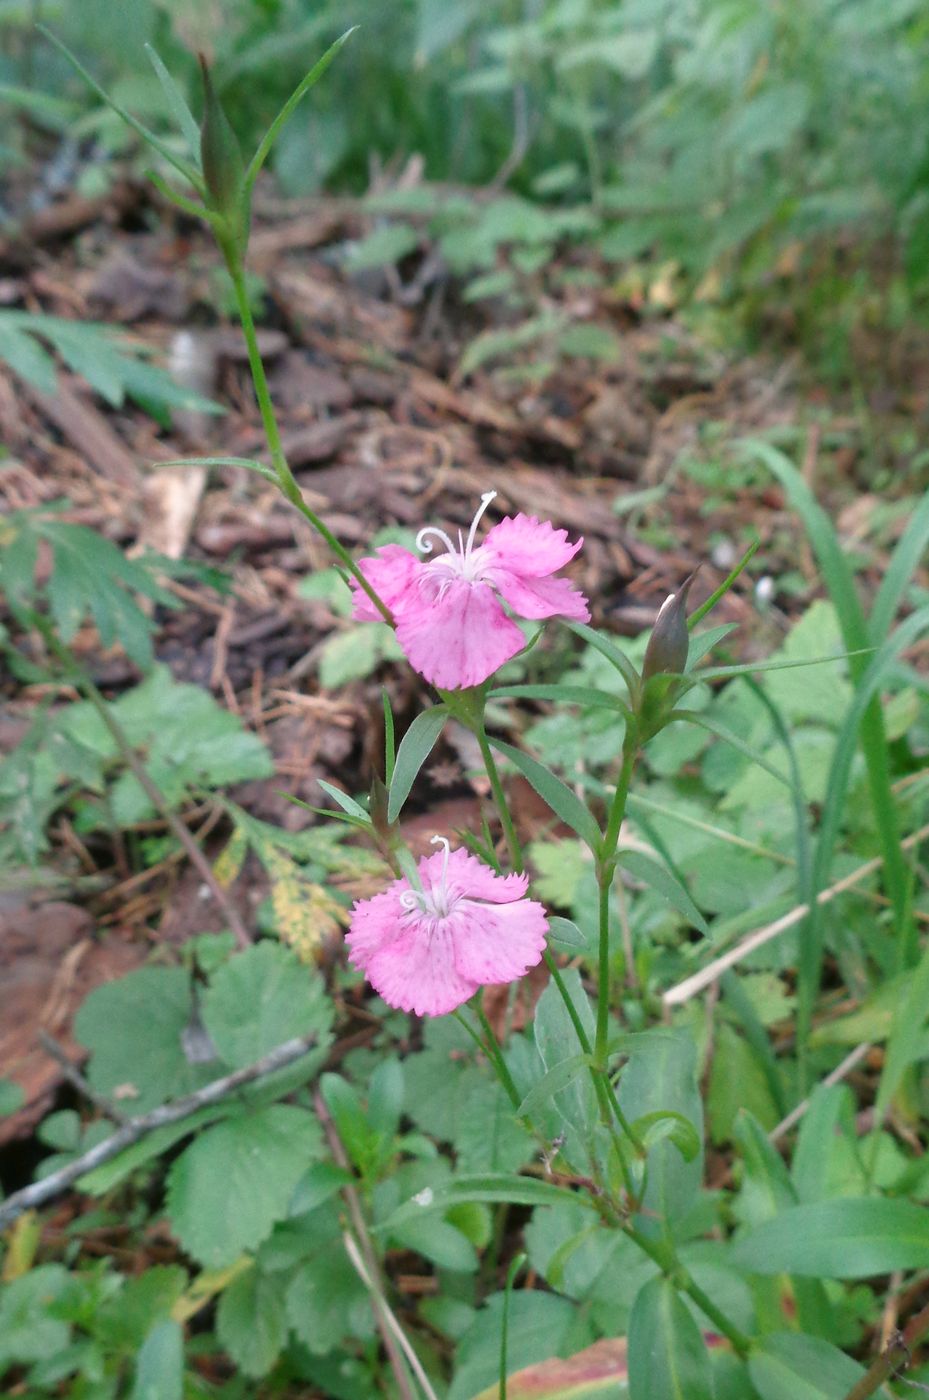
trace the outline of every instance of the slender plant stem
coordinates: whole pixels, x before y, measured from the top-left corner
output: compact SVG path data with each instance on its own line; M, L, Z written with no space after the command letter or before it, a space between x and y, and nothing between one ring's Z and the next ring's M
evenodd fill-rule
M521 846L509 808L497 765L488 740L482 716L474 731L479 746L493 794L495 803L515 871L520 874L524 869L524 860Z
M217 879L209 862L184 823L174 811L136 753L122 726L101 692L68 648L59 641L47 620L36 614L34 620L50 649L96 712L109 732L122 758L155 808L165 821L217 902L236 939L239 949L245 949L251 945L252 940L232 900Z
M634 722L629 720L623 747L623 763L611 804L601 852L598 863L599 909L598 968L598 986L595 1061L597 1068L605 1072L607 1063L607 1048L609 1028L610 959L609 932L609 899L615 868L615 856L630 786L639 750L637 730Z
M713 1323L720 1333L728 1339L737 1353L743 1357L747 1355L751 1345L750 1338L734 1325L728 1319L692 1277L686 1267L680 1263L673 1245L670 1241L655 1241L636 1229L630 1222L625 1227L628 1235L659 1267L668 1279L681 1291L687 1294Z
M309 522L344 566L352 575L387 623L393 625L393 615L341 543L324 522L306 503L287 461L259 348L242 265L227 255L227 265L233 285L237 308L246 342L252 379L273 466L281 493Z
M518 1109L521 1101L518 1089L503 1056L502 1049L497 1041L482 1005L478 1002L476 1009L486 1040L488 1047L493 1047L492 1053L497 1072L506 1091L514 1105Z
M624 1143L615 1129L617 1122L640 1158L645 1158L643 1144L622 1111L607 1072L608 1020L601 1022L600 1008L608 1002L608 980L603 974L602 956L598 1003L598 1057L593 1054L590 1039L552 952L547 947L543 956L552 979L564 1003L583 1053L591 1058L590 1071L603 1123L609 1133L620 1165L630 1210L638 1209ZM692 1277L678 1257L672 1241L655 1242L636 1229L630 1219L619 1217L615 1223L656 1263L675 1286L690 1297L728 1340L740 1356L747 1355L751 1340L727 1319ZM623 765L612 801L600 859L600 871L608 867L610 875L600 886L608 894L626 801L639 750L638 731L630 720L623 751ZM521 871L524 866L521 847L482 721L474 727L514 866ZM601 904L601 955L609 934L604 937L603 900ZM485 1030L492 1040L492 1032L484 1020ZM600 1026L606 1024L601 1046Z

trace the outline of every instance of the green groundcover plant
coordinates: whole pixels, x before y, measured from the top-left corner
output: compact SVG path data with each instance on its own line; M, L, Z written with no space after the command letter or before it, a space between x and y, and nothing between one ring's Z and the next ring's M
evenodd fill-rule
M118 109L189 189L152 174L164 194L212 228L235 291L272 464L237 462L267 477L327 542L346 577L357 624L390 628L404 659L435 691L397 746L386 700L384 769L363 798L326 786L334 805L323 817L379 854L380 887L345 910L350 969L335 972L332 993L300 959L290 925L305 917L308 885L350 859L331 835L312 835L274 909L279 937L237 950L227 934L193 939L182 965L154 964L93 992L74 1029L89 1054L86 1087L105 1117L87 1127L75 1111L56 1112L40 1129L51 1155L36 1182L0 1204L0 1225L10 1225L0 1304L0 1373L27 1394L153 1397L255 1393L255 1382L338 1397L632 1396L632 1400L859 1400L882 1393L929 1326L918 1309L869 1366L852 1358L892 1276L929 1270L929 1177L884 1125L892 1110L917 1120L923 1110L929 953L921 948L905 818L918 822L925 785L898 782L894 754L926 687L900 658L929 625L911 577L929 538L929 506L919 507L899 542L868 618L831 525L788 460L762 442L744 446L783 481L806 525L830 593L768 663L706 665L731 629L698 626L738 577L754 547L713 594L688 614L689 578L665 602L647 641L624 650L589 624L588 602L562 571L582 546L554 524L521 515L482 527L495 492L483 494L466 537L425 525L412 548L391 542L357 562L304 500L285 458L244 284L252 187L277 135L348 36L311 69L246 162L204 66L204 116L197 125L163 65L155 65L189 146L185 156ZM487 777L498 831L434 832L435 852L414 860L398 821L427 757L451 724L469 730ZM161 1183L166 1159L163 1207L184 1259L128 1279L107 1266L66 1268L86 1232L124 1217L143 1227L146 1195ZM142 702L109 704L81 677L87 706L66 729L74 781L105 788L105 763L157 738L124 733ZM216 770L153 753L161 784L188 791L267 771L265 754L235 727L220 735ZM37 1263L36 1208L73 1183L102 1203L70 1226L62 1262ZM707 1176L703 1099L697 1077L710 1029L692 997L712 983L723 997L708 1099L712 1145L734 1150L737 1180ZM330 1063L338 1001L357 991L359 970L381 998L376 1040ZM486 987L512 987L543 963L548 979L528 1027L499 1034L483 1005ZM14 603L66 669L76 619L53 590L43 613L14 570ZM153 593L149 573L120 565L107 592L141 668L151 663L133 592ZM873 1123L859 1134L842 1055L884 1042ZM885 983L854 1015L817 1017L827 956L859 990L874 966ZM235 833L212 879L221 885L238 869L250 842L280 862L288 844L229 803ZM535 647L549 619L561 620L583 648L562 680L532 680ZM507 799L508 774L525 778L551 813L547 829L525 851ZM427 1260L438 1286L412 1311L387 1284L386 1258ZM110 796L135 814L159 805L131 762ZM549 705L519 745L501 737L513 699ZM840 928L827 916L841 890L863 882L871 902ZM220 1348L238 1369L226 1380L200 1363ZM572 1380L525 1367L571 1355ZM787 1053L775 1054L769 1027L788 1024ZM798 1124L789 1166L777 1146ZM16 1108L15 1089L1 1086L3 1111ZM701 781L670 781L697 764ZM407 1011L426 1018L411 1040ZM224 773L222 744L239 745ZM156 669L142 686L170 685Z

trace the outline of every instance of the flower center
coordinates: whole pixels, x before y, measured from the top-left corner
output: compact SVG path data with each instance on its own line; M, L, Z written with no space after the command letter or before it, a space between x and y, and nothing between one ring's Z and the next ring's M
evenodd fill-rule
M410 914L415 911L430 917L441 919L447 918L458 902L458 896L451 894L447 887L447 880L450 851L450 843L445 837L435 836L430 841L444 847L442 866L438 880L433 879L429 887L425 889L410 889L402 892L399 897L402 905Z
M472 520L466 541L459 530L457 547L445 531L438 527L428 526L420 530L416 538L416 547L423 553L431 553L433 547L430 538L434 536L444 544L447 552L427 564L428 576L438 581L441 595L455 578L460 578L470 583L488 582L487 559L482 546L476 547L474 542L478 525L482 516L497 493L492 491L482 494L481 503Z

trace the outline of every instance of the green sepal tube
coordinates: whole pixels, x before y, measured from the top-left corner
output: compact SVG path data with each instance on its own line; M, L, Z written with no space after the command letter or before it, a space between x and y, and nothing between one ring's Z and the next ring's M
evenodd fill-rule
M689 630L687 624L686 602L690 587L696 575L695 570L675 593L668 596L660 610L646 649L641 675L642 685L637 708L640 722L640 740L644 743L663 728L673 707L680 688L679 676L684 672L689 652Z
M240 263L245 253L248 241L250 218L250 201L243 158L237 138L214 89L206 60L201 53L200 62L203 82L204 100L201 128L201 160L206 192L206 206L223 221L224 227L216 227L216 235L225 256Z
M687 596L696 574L696 569L685 581L677 591L668 596L660 609L646 649L642 671L642 679L647 682L651 676L659 674L682 674L686 665L689 649L689 634L686 610Z

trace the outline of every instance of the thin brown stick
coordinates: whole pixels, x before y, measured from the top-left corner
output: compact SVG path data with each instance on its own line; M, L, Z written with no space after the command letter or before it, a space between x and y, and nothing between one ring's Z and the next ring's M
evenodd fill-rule
M318 1037L314 1034L290 1040L272 1050L252 1064L213 1081L185 1097L128 1120L112 1135L57 1171L10 1196L0 1204L0 1231L27 1210L45 1203L66 1190L82 1176L111 1159L153 1130L181 1121L204 1107L217 1103L244 1085L265 1077L307 1054Z
M868 1400L877 1393L885 1381L891 1379L910 1364L912 1351L929 1331L929 1306L926 1306L908 1322L902 1333L898 1332L878 1358L874 1361L865 1374L847 1394L843 1400Z
M105 1096L100 1094L93 1088L70 1058L62 1045L44 1029L39 1029L38 1038L43 1048L60 1066L66 1079L87 1099L97 1107L109 1118L120 1125L127 1121L127 1116Z

